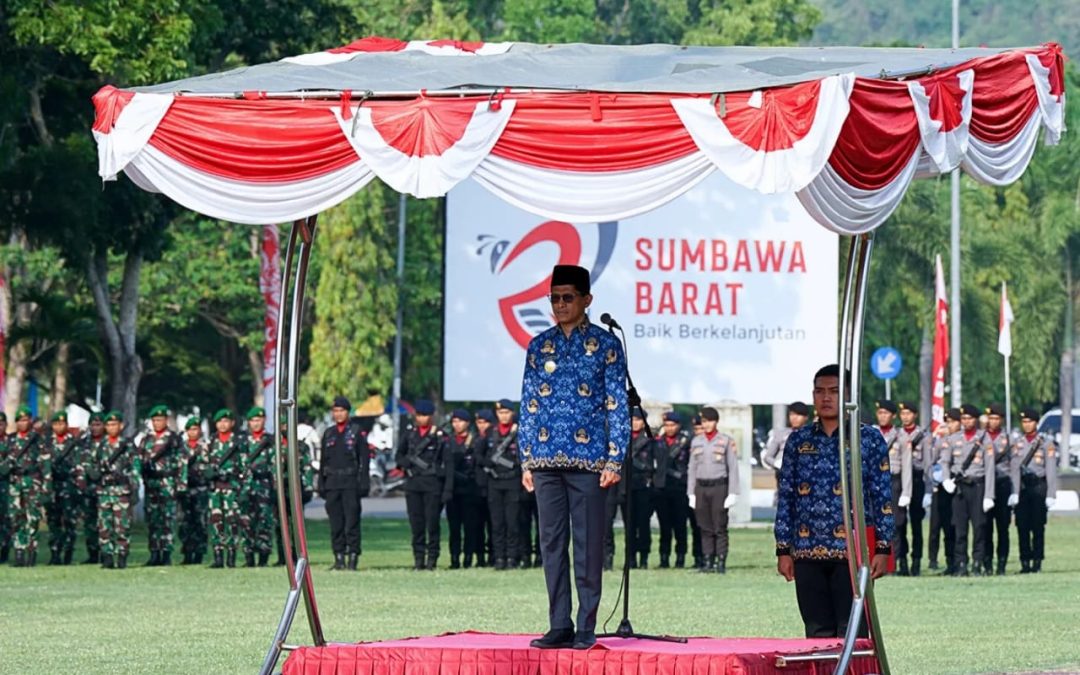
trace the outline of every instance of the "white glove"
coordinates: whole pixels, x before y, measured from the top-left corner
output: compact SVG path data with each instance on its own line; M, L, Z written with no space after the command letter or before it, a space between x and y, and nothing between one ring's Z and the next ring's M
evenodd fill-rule
M1053 507L1056 502L1056 498L1054 497L1047 497L1045 500L1045 504L1047 509L1049 509L1053 508Z
M988 512L994 508L995 503L994 499L990 498L984 498L983 503L983 511Z
M782 468L783 458L782 453L777 456L773 462L773 464L776 470L780 470Z
M910 497L901 495L898 500L898 506L901 508L907 508L910 504L911 500Z
M932 504L932 494L924 494L922 501L922 509L929 509Z
M696 495L690 495L689 498L689 506L692 510L696 508Z
M737 494L729 494L725 499L723 506L725 510L732 508L737 502L738 496Z
M1007 505L1010 507L1014 507L1018 504L1019 500L1019 495L1014 493L1015 494L1010 494L1007 501Z
M942 486L947 493L951 494L955 493L956 489L956 484L954 479L950 478L942 481Z

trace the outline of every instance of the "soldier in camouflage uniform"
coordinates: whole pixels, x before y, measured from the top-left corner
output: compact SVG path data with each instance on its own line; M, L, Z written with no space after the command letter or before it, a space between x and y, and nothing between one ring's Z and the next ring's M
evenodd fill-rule
M14 565L18 567L36 565L36 536L43 510L51 495L51 458L48 448L39 434L32 429L32 415L29 407L21 406L16 415L16 432L8 437L8 453L0 468L0 473L5 473L8 477L7 503L15 552Z
M8 563L10 555L11 537L10 520L7 503L7 498L10 468L6 464L8 455L7 432L7 422L6 413L0 410L0 564Z
M105 416L105 438L101 443L91 443L92 454L76 471L76 481L80 490L85 489L89 481L96 482L98 503L98 533L102 568L126 569L129 550L129 535L131 523L131 507L137 499L141 462L138 451L130 440L121 437L123 418L120 412L113 410Z
M298 441L299 451L299 462L301 485L301 500L304 505L310 502L314 495L315 473L312 462L310 446L303 441ZM274 529L276 542L277 556L276 566L285 566L285 557L281 529L281 515L278 510L277 498L275 493L273 500ZM286 493L286 508L291 509L291 497L289 489L289 474L287 458L288 446L287 435L283 429L281 447L283 451L281 456L282 470Z
M78 463L80 452L80 441L70 433L66 411L57 411L51 419L52 432L46 440L47 448L52 460L53 496L47 507L46 512L49 529L50 565L71 564L81 508L81 495L75 484L74 468Z
M240 510L238 501L241 493L243 476L246 468L244 441L233 430L234 420L232 411L223 408L213 415L217 433L210 439L207 472L212 481L209 499L210 523L210 537L214 558L211 568L235 567L236 551L240 538Z
M79 510L88 557L82 564L99 564L100 560L98 528L98 515L97 484L83 473L84 487L75 486L79 495ZM84 433L80 439L77 462L73 470L77 474L80 467L85 467L90 459L95 454L96 446L104 442L105 436L104 413L96 412L89 416L89 433Z
M184 556L183 564L201 564L207 550L207 526L209 515L208 505L210 482L206 474L209 458L209 451L207 443L201 436L201 419L194 415L185 422L185 431L186 439L184 448L187 459L187 490L179 493L178 498L181 511L179 535Z
M163 405L155 405L150 412L152 430L141 438L139 454L145 487L145 514L149 540L150 558L146 566L170 566L174 532L177 521L177 496L187 490L187 457L179 435L168 427L169 408Z
M254 567L258 558L258 566L263 567L267 565L272 545L272 531L274 527L274 502L276 498L274 479L273 450L274 440L272 434L265 432L265 410L257 406L250 409L247 414L248 430L245 438L246 448L246 468L242 490L241 526L246 567Z

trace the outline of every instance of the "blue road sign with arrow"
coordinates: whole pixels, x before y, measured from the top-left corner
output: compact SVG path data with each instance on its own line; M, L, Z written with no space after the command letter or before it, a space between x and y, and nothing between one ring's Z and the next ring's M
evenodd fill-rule
M902 366L902 359L897 349L887 346L876 350L871 357L870 362L871 369L874 375L880 379L885 380L890 380L896 378L900 373Z

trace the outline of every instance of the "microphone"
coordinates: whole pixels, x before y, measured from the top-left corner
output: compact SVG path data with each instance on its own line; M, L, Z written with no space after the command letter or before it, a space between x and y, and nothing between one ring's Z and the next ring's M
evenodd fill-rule
M621 331L622 329L618 322L608 313L604 312L601 316L600 321L611 328L616 329Z

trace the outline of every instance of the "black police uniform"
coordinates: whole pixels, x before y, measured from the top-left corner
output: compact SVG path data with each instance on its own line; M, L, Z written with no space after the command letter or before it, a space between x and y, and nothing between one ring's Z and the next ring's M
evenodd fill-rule
M455 569L461 566L461 556L464 551L464 568L470 568L475 560L481 553L484 513L479 481L480 469L477 462L476 447L477 449L476 432L471 431L463 436L451 435L449 444L453 465L453 497L447 505L446 511L449 528L449 545L451 557L451 568Z
M654 478L653 445L645 432L631 433L629 457L633 464L630 474L629 497L631 536L633 556L637 558L637 564L643 569L648 567L648 559L651 548L652 487Z
M517 566L521 547L519 539L520 521L520 506L524 489L521 484L522 476L518 454L517 424L506 427L496 423L491 429L487 452L478 458L487 475L488 503L492 527L494 568L501 569Z
M407 478L404 488L406 493L406 506L412 534L412 548L414 556L414 569L435 570L440 552L440 516L443 504L452 499L454 474L447 436L443 430L433 426L422 429L410 423L404 430L396 456L396 464L406 472Z
M321 459L319 471L319 490L326 502L326 508L330 523L332 548L335 555L335 568L341 569L345 564L345 556L348 556L348 567L355 569L357 556L362 552L360 518L362 505L361 498L369 492L369 474L370 456L366 435L352 421L341 424L334 424L324 431L321 443Z
M687 550L687 523L691 516L687 493L687 471L690 454L690 434L680 429L674 436L663 435L656 439L653 450L655 470L653 478L653 497L660 528L659 546L660 568L669 567L673 537L676 557L675 566L679 568L684 567Z

